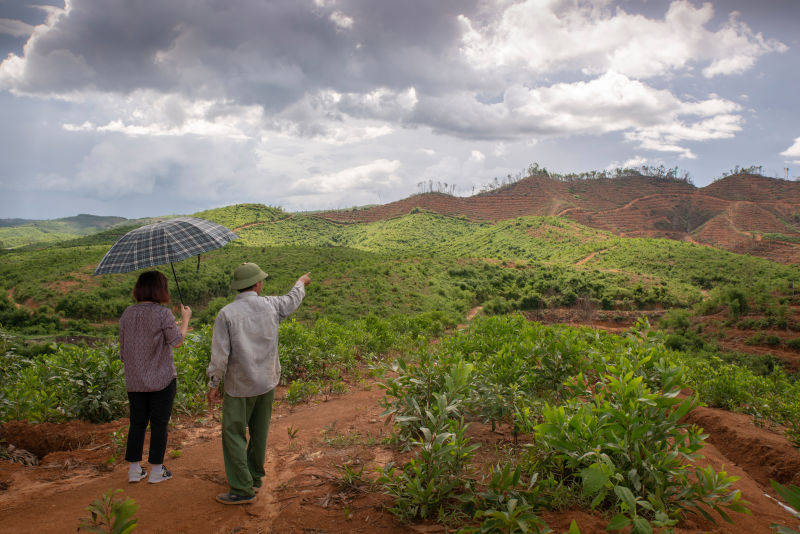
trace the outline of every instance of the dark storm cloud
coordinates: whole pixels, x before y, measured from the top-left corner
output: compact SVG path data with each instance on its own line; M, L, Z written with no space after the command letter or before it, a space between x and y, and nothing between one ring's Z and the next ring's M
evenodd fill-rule
M232 98L244 104L258 103L269 109L278 109L319 88L331 88L341 92L362 92L379 85L403 90L411 85L435 89L466 77L463 66L459 64L457 15L469 9L474 2L431 2L425 1L383 2L378 10L374 1L322 2L290 0L259 2L244 0L136 0L73 0L69 12L63 14L50 30L32 39L26 50L24 71L17 77L14 89L27 93L61 93L88 89L124 93L139 89L174 91L200 98ZM336 23L337 16L351 23L346 27Z

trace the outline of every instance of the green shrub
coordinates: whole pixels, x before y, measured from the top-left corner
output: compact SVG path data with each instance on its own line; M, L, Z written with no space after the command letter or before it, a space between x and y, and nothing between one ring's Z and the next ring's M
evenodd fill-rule
M466 474L470 460L478 446L470 443L465 434L468 425L461 419L454 419L449 407L453 402L444 395L436 393L433 397L431 405L437 408L425 412L421 420L417 421L417 430L413 433L420 437L411 438L410 442L417 455L399 469L389 462L376 482L383 486L385 492L394 498L394 505L388 509L403 521L431 518L444 519L457 504L456 496L470 488Z
M617 513L609 526L609 531L632 527L632 532L649 532L652 526L671 527L687 512L698 512L708 516L704 506L713 510L726 520L730 520L723 508L744 512L739 491L730 487L737 477L728 477L724 472L716 473L710 468L700 469L683 462L683 458L691 460L703 446L704 436L699 428L679 422L697 403L696 399L688 398L681 400L677 396L683 386L681 369L661 363L661 389L653 392L647 385L639 367L649 362L621 361L619 365L611 365L599 382L592 384L579 375L576 391L594 391L589 403L571 400L564 406L546 406L543 412L544 422L535 427L538 449L545 459L545 465L580 483L593 508L599 507Z
M285 398L288 403L294 405L308 400L320 391L320 387L316 382L296 381L292 381L289 385Z
M685 309L670 309L662 320L662 326L667 329L683 335L688 331L692 324L691 320L692 316L690 311Z

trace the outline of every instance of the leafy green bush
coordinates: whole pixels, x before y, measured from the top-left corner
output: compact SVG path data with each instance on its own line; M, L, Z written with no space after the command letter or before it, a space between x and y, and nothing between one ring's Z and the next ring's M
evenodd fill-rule
M653 391L647 386L639 368L648 362L623 361L618 365L611 365L597 383L590 383L579 374L575 393L593 392L590 402L572 400L563 406L546 406L543 412L544 422L535 427L540 465L581 483L584 495L591 500L592 506L618 512L609 526L610 531L631 527L633 532L651 532L651 526L668 527L675 525L685 512L698 512L710 518L703 506L711 508L726 520L730 520L722 507L744 513L739 491L730 489L736 478L709 469L699 469L683 462L682 457L691 460L703 446L704 436L699 428L679 422L697 403L697 399L677 397L683 385L681 369L661 363L661 390Z
M285 398L288 403L292 405L307 401L309 399L320 392L320 385L314 382L300 381L293 380L289 385Z
M460 498L466 505L467 510L473 512L474 519L482 522L477 526L460 528L457 534L486 534L498 532L519 533L531 533L535 534L549 532L549 528L535 512L536 506L539 502L535 476L531 478L527 485L522 483L522 471L519 466L513 467L509 463L492 468L481 485L482 489L476 489L474 493L464 495Z
M388 509L403 521L435 517L441 520L457 505L456 495L468 490L470 486L465 472L478 445L469 443L465 435L467 426L462 419L454 419L449 408L453 402L443 394L434 393L431 405L436 409L425 411L421 420L417 421L418 437L411 438L410 442L418 455L407 462L402 469L395 468L391 462L385 466L376 483L383 485L385 491L395 499L394 505Z
M127 406L127 397L124 386L122 364L114 347L108 346L94 349L70 345L59 345L57 352L42 355L32 360L7 354L2 370L3 397L7 400L0 413L0 420L25 419L35 422L74 419L84 419L93 422L106 422L122 416Z

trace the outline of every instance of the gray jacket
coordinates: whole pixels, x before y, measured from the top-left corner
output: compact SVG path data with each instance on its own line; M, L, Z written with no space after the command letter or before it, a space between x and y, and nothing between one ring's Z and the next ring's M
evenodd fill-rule
M239 293L235 300L221 309L215 321L213 332L210 363L207 370L211 387L217 387L224 376L226 394L235 397L248 397L261 395L274 389L279 382L281 369L278 354L278 333L279 323L297 309L305 296L305 285L299 280L285 296L260 296L252 290Z

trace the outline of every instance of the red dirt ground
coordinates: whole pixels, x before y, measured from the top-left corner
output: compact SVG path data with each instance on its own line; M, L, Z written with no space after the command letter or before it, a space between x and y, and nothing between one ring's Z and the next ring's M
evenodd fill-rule
M6 424L3 437L10 442L39 451L58 450L44 455L39 466L32 467L0 460L0 524L3 532L26 533L74 532L81 517L87 517L86 506L109 489L122 488L122 496L133 498L138 505L139 531L151 533L197 532L210 533L366 533L447 532L445 527L431 523L404 525L385 510L389 498L373 490L339 487L340 467L348 462L368 479L375 479L375 469L391 460L402 461L403 455L382 442L389 432L380 417L382 390L373 384L340 396L292 407L283 402L276 403L269 440L265 486L254 504L243 506L224 506L215 502L213 496L226 490L217 414L177 421L170 433L168 449L180 451L180 456L166 461L175 478L159 485L127 484L127 466L123 461L107 466L105 461L112 453L110 434L115 430L128 430L125 419L100 426L77 422L55 425ZM715 525L691 516L677 532L693 532L768 534L771 522L796 527L799 522L764 493L774 495L767 481L773 477L785 483L799 484L800 454L780 433L755 426L747 416L700 408L691 414L691 421L702 426L711 434L704 452L707 463L741 477L736 485L751 504L752 516L735 514L736 525ZM603 532L608 519L581 509L541 514L555 532L565 532L574 518L584 533ZM482 446L478 457L491 460L496 445L510 447L511 437L506 428L495 432L480 424L473 424L468 435Z

